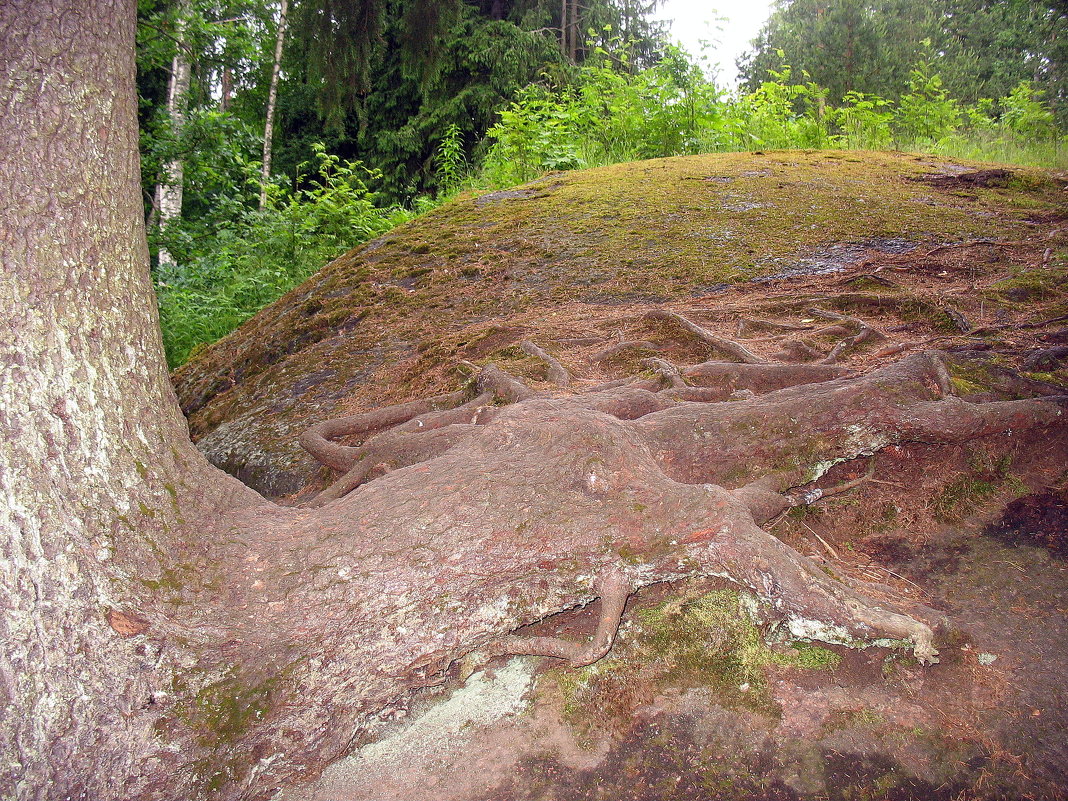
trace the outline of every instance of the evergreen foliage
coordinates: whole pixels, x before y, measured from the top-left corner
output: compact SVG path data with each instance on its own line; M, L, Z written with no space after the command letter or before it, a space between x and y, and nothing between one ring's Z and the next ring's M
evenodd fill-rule
M1068 122L1068 77L1064 69L1068 52L1068 9L1058 0L778 0L770 17L754 43L754 48L739 64L745 88L752 92L782 61L781 50L786 60L828 90L828 100L838 104L851 92L875 94L896 102L906 92L916 62L926 54L937 59L937 71L947 94L967 104L984 98L1005 96L1022 81L1032 81L1045 95L1062 123Z

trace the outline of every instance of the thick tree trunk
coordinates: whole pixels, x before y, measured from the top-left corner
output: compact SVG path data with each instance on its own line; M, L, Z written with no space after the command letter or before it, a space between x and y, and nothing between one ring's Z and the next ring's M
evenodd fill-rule
M277 31L266 115L261 173L261 187L259 201L259 207L261 211L266 207L267 195L267 186L270 179L274 120L277 102L277 94L281 63L288 18L288 0L282 0L279 22Z
M0 289L5 317L0 354L0 524L0 689L1 794L6 798L141 797L139 778L149 775L164 745L152 732L153 716L141 712L164 699L176 649L165 655L141 638L126 638L143 623L119 612L127 607L130 586L142 593L188 557L183 539L193 525L208 525L201 504L230 506L256 500L247 489L208 467L190 444L163 360L139 199L133 9L126 0L86 0L74 4L16 0L0 4L0 180L4 277Z
M191 77L191 65L185 49L185 16L188 12L188 0L181 0L178 5L177 48L173 59L168 87L167 113L173 137L180 136L185 120ZM181 218L184 189L184 159L179 156L167 162L163 167L163 174L155 192L155 207L158 211L158 224L164 228L173 221ZM158 256L160 265L174 264L173 256L165 249L161 247Z

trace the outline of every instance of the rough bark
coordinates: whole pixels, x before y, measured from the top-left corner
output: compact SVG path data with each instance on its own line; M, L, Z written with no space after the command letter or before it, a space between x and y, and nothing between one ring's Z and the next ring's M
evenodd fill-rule
M278 508L209 466L190 444L167 377L155 316L139 202L133 53L134 5L126 0L17 0L0 6L0 187L12 199L2 216L5 310L0 396L2 517L0 665L3 796L26 798L259 798L345 753L378 715L405 704L412 689L437 682L453 662L469 653L534 652L586 662L607 650L628 589L691 576L722 576L747 589L794 636L840 641L886 637L910 640L920 660L935 660L930 611L877 608L760 527L788 506L815 498L807 486L834 462L859 458L898 441L953 442L1002 431L1062 425L1061 398L1039 398L977 404L946 396L940 355L921 354L861 377L841 375L830 365L822 382L792 366L754 365L786 386L758 396L742 372L725 377L746 397L725 403L677 400L689 374L715 384L715 373L659 365L671 386L647 377L553 398L488 365L457 394L319 426L305 441L330 467L351 473L362 453L373 453L382 470L361 475L320 508ZM508 639L517 627L601 596L607 601L592 645Z
M0 691L1 792L4 797L138 797L162 745L152 733L153 716L141 710L164 698L178 648L165 653L142 637L122 636L139 618L116 615L179 565L208 559L209 544L181 539L191 520L210 530L215 509L237 507L258 499L243 486L207 467L189 442L162 357L140 205L135 94L133 90L134 14L129 2L48 3L28 0L0 6L0 137L0 190L6 199L0 231L5 275L0 290L6 320L0 344L0 424L6 433L0 445L0 592L5 613L0 619Z

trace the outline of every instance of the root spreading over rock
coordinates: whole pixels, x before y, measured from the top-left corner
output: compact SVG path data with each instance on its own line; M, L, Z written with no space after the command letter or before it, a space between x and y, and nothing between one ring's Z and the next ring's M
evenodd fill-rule
M403 542L382 537L372 546L407 555L427 576L421 591L477 610L466 630L447 637L463 652L541 654L588 665L608 652L628 594L642 585L694 576L722 576L746 589L794 637L846 644L868 643L878 639L908 640L921 663L937 662L934 627L940 616L933 609L890 609L880 606L777 539L762 527L792 506L805 505L860 483L822 489L814 484L836 463L867 458L888 446L905 442L949 444L996 433L1062 423L1064 396L969 402L956 396L947 365L957 356L928 350L860 376L835 364L771 364L742 346L715 336L673 311L645 315L741 359L743 363L706 362L681 369L662 358L646 359L647 375L583 388L557 359L529 341L521 349L546 363L554 389L538 392L493 365L483 366L462 391L319 424L303 434L301 442L315 458L344 475L312 502L360 511L366 531L403 530ZM603 599L601 620L592 643L505 636L510 629L596 597ZM882 334L857 318L813 309L812 314L841 323L843 337L831 356ZM359 445L338 444L345 437L356 437Z

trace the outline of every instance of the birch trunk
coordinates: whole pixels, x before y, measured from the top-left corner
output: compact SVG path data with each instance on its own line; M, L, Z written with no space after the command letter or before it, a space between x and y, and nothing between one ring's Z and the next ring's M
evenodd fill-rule
M285 35L287 27L288 5L288 0L282 0L279 23L276 40L267 108L266 113L259 205L261 211L266 207L267 195L267 187L270 177L273 136L274 119L276 111L277 93Z
M178 5L177 37L177 49L173 59L168 88L167 112L173 137L179 137L186 118L186 107L191 77L191 65L185 50L185 39L186 15L189 9L187 0L181 0ZM165 228L169 223L181 217L184 182L184 160L179 156L166 163L155 194L155 205L158 212L158 221L161 228ZM174 259L166 249L161 247L158 255L160 265L174 264Z

